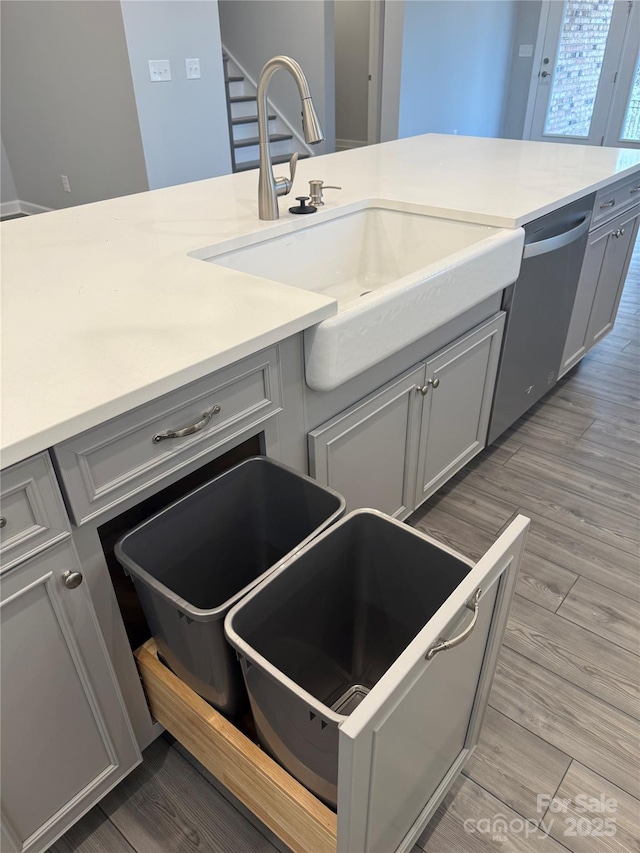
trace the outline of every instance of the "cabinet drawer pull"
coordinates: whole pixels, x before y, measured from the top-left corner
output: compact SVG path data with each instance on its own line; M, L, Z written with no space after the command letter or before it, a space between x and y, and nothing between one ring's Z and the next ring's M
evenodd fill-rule
M431 660L437 653L454 647L460 644L469 637L475 626L478 618L479 610L479 601L483 591L479 587L472 598L466 603L466 607L474 612L472 620L465 630L455 637L449 640L441 640L437 643L429 648L425 656L425 660Z
M218 414L221 410L220 406L216 405L204 413L202 419L194 424L178 430L170 430L160 433L155 434L152 439L154 443L159 443L164 440L169 439L182 438L193 434L201 430L207 426L214 415Z
M615 205L615 199L612 199L608 201L600 204L600 209L604 209L612 207Z
M640 185L633 187L630 190L630 194L634 194L640 192Z

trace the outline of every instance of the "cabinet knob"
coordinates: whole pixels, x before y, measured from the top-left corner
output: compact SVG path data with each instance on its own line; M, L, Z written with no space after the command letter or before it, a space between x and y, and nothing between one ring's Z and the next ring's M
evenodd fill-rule
M439 378L434 378L427 381L426 385L416 388L422 395L422 396L426 396L428 392L430 387L432 387L435 389L439 386L440 382Z
M67 589L74 589L82 583L83 579L83 575L79 572L65 571L62 575L62 577L64 584Z
M0 529L5 527L7 523L7 521L6 517L2 516L0 516Z

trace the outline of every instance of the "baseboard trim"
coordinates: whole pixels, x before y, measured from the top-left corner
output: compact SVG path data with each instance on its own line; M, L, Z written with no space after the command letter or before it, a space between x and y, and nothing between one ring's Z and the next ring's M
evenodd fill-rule
M20 201L19 203L21 208L20 212L31 215L48 212L52 211L54 209L43 206L37 204L33 204L28 202Z
M343 139L336 139L336 151L346 150L355 148L364 147L368 144L366 141Z
M27 215L32 215L51 211L53 209L46 207L19 200L15 200L0 203L0 216L4 217L21 213Z
M0 203L0 217L9 216L21 213L20 202L16 200Z

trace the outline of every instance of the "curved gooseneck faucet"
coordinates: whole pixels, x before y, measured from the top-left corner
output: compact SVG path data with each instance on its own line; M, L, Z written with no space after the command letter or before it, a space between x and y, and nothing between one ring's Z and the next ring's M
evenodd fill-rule
M285 56L276 56L269 60L262 69L259 79L257 93L259 144L260 157L259 166L259 186L258 191L259 219L264 220L275 220L279 218L278 197L289 193L292 187L298 156L297 152L292 155L290 163L290 178L274 178L269 145L267 91L272 75L279 69L288 70L296 82L301 100L304 136L307 144L316 144L324 140L324 135L312 101L307 80L299 64L292 58Z

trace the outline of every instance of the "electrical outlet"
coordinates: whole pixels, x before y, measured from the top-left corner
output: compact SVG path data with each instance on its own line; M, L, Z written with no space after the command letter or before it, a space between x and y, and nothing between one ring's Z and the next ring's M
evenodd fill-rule
M172 79L171 75L170 60L148 60L150 82L166 82Z
M71 192L69 180L68 176L64 175L60 175L61 179L63 188L64 191L69 193Z
M186 58L185 61L186 71L186 75L187 79L201 79L201 74L200 63L199 58Z

